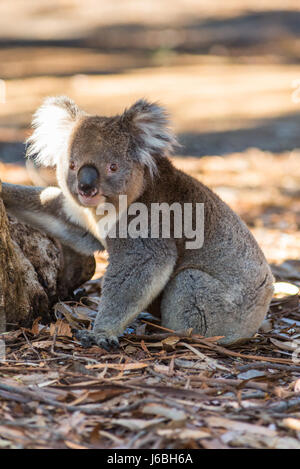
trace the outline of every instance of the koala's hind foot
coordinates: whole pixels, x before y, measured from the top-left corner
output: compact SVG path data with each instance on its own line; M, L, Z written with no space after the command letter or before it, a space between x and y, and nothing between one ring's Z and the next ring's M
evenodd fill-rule
M253 336L260 326L267 312L270 301L272 297L273 290L271 273L266 272L266 283L251 290L251 286L243 291L238 285L227 286L218 280L203 271L192 269L188 269L181 272L169 282L165 289L162 297L161 308L162 325L173 330L185 330L192 328L194 332L207 337L218 336L224 336L220 343L231 344Z
M111 335L109 336L103 332L96 332L85 330L77 330L75 333L75 337L80 341L82 346L86 348L90 347L93 345L97 345L102 348L108 351L118 348L119 344L118 337Z

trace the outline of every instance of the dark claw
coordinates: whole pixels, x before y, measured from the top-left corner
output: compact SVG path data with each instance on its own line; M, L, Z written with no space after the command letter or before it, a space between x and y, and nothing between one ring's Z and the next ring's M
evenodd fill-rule
M95 344L95 340L93 334L90 332L92 331L80 330L76 330L75 335L75 336L81 343L81 344L84 348L88 348Z
M99 336L98 339L96 335L96 341L97 345L103 348L107 351L111 351L111 349L115 349L119 348L119 343L117 338L106 338Z
M111 340L112 348L115 350L119 348L119 340L116 338L112 339Z
M108 343L106 339L99 337L101 338L96 339L96 342L98 346L104 349L109 352L110 350L109 344Z
M102 348L108 351L119 348L119 342L117 337L105 337L103 333L96 333L92 331L82 330L75 330L75 336L81 343L82 347L88 348L93 345L97 345Z

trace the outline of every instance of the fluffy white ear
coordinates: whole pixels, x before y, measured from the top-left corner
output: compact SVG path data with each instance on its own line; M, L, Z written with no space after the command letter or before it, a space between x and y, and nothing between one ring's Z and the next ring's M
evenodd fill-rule
M164 108L154 103L150 103L145 100L138 100L132 107L125 111L122 117L129 125L130 131L134 144L136 156L142 164L146 165L149 169L151 174L155 173L156 169L156 165L154 155L165 156L170 152L177 143L176 139L169 127L169 121L168 116Z
M35 113L32 123L34 129L33 133L27 141L27 147L26 156L34 158L37 163L43 166L56 166L59 159L68 149L69 141L73 128L80 117L85 115L72 100L65 96L47 98Z

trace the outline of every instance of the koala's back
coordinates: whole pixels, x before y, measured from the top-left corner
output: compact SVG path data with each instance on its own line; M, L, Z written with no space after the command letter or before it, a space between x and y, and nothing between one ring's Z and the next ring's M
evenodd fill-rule
M151 198L158 202L179 203L204 203L204 243L200 249L186 249L186 238L176 239L178 258L173 274L161 295L150 307L150 311L155 314L160 313L164 327L175 330L184 330L192 328L194 332L207 336L223 336L222 343L229 344L250 337L257 331L268 310L273 292L273 277L269 266L258 244L243 221L215 194L200 182L176 169L168 161L164 161L159 168L161 176L148 192L144 194L146 200Z
M186 249L186 238L176 239L178 254L178 260L176 268L182 269L186 266L191 265L208 273L226 284L239 284L248 289L261 284L267 276L268 283L272 283L273 279L270 269L263 253L252 234L240 217L209 188L194 178L175 168L169 160L165 159L159 162L158 167L160 177L155 180L144 193L141 200L149 204L150 200L155 202L180 203L204 204L204 243L200 249Z

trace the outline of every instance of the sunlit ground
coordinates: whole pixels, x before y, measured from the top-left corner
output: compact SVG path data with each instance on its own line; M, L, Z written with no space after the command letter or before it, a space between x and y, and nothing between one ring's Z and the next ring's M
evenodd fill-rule
M256 0L221 2L198 1L150 2L131 1L99 2L89 0L84 4L74 0L55 1L47 6L36 1L17 0L13 3L5 1L0 4L0 77L3 81L0 90L0 175L3 180L19 183L31 183L23 167L24 141L29 134L31 116L46 95L67 94L89 112L109 115L120 112L140 97L162 102L170 113L175 130L182 145L177 151L174 163L214 189L249 225L270 262L280 263L287 258L299 259L300 255L300 164L300 92L300 11L298 1L260 1ZM99 261L98 272L103 272L103 263Z

